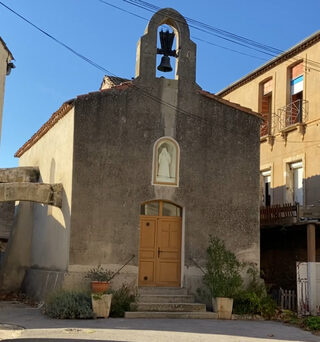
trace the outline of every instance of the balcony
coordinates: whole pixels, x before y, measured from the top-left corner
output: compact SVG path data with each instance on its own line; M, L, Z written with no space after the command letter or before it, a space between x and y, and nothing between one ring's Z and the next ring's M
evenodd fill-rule
M320 204L310 205L300 205L297 203L286 203L284 204L277 204L266 207L264 206L260 207L260 225L263 227L281 226L285 226L297 224L305 224L311 221L320 221Z
M297 222L299 209L298 204L284 203L286 204L278 204L272 205L268 207L260 207L260 225L263 226L284 225L288 225L293 224Z
M278 110L278 114L280 121L280 131L285 131L289 128L294 127L301 125L302 125L307 121L308 111L308 101L299 99L279 109Z

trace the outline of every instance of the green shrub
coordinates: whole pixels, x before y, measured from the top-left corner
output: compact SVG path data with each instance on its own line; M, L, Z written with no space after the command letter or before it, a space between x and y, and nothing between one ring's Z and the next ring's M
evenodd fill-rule
M130 292L130 288L125 284L123 284L122 287L116 290L109 290L108 293L112 293L113 295L111 304L110 315L112 317L124 317L124 313L127 311L130 311L130 304L134 302L135 302L135 296Z
M307 328L314 331L319 330L320 330L320 316L311 316L306 318L305 318L303 322L303 325Z
M227 250L223 241L210 235L209 238L209 245L206 251L207 259L205 271L203 278L205 284L210 292L212 297L229 297L233 298L238 291L242 284L242 280L240 275L241 263L237 259L234 253Z
M45 303L45 312L48 316L52 318L63 319L84 319L93 318L94 316L92 309L91 300L90 294L80 292L61 290L63 291L56 292L50 295L47 299Z
M275 315L276 309L276 304L272 298L267 294L267 290L263 280L259 277L259 273L256 267L252 266L247 269L250 279L245 289L238 293L234 300L233 311L237 314L257 314L261 315L266 318L270 319Z
M89 279L92 281L104 281L108 282L116 275L112 271L102 267L103 266L99 265L98 266L89 270L86 275L85 278Z

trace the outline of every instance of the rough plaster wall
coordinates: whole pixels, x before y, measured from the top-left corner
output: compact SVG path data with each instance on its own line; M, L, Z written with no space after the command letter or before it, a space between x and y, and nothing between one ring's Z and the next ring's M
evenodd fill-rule
M15 203L13 202L3 202L1 203L0 204L0 239L8 239L10 235L10 233L12 226L14 217L14 213Z
M21 203L18 206L11 232L5 252L3 264L1 265L0 282L0 291L7 292L12 292L19 291L22 282L25 275L25 271L30 267L31 261L31 252L32 230L32 216L29 214L32 212L33 204L29 202Z
M217 235L225 240L228 248L234 251L243 260L259 263L259 126L260 120L254 116L246 114L207 98L193 91L180 91L177 100L181 108L206 120L202 120L175 112L175 120L166 120L161 105L144 97L135 89L130 88L124 91L115 90L80 98L76 104L74 166L72 214L70 253L70 265L121 264L133 254L137 256L131 264L137 266L139 243L139 214L140 204L144 201L155 199L163 199L170 200L182 206L185 214L185 275L195 275L197 283L201 277L190 258L203 262L209 234ZM181 148L180 169L180 186L176 188L151 185L153 147L155 140L169 133L171 129ZM157 79L151 92L162 98L166 93L163 89L163 80ZM167 127L168 122L174 123L174 127Z
M5 83L6 74L7 64L8 53L3 47L1 43L0 44L0 143L1 141L1 135L3 106L4 99Z
M33 210L27 214L33 216L32 248L31 266L35 268L42 268L56 270L66 270L68 265L69 253L69 239L71 207L72 181L73 141L74 109L72 109L34 145L20 158L20 166L38 166L40 171L40 177L42 182L49 183L63 183L63 200L61 209L55 207L39 204L33 204Z

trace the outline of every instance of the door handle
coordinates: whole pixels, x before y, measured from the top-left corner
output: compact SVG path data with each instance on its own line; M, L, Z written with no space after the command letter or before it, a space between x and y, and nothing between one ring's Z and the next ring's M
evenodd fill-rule
M161 253L160 247L158 247L158 259L160 256L160 251Z

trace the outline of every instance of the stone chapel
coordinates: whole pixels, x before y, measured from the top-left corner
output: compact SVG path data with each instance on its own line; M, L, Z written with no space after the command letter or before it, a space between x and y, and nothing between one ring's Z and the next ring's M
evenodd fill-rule
M116 270L130 260L114 280L115 287L125 282L133 287L170 287L185 288L192 292L202 285L202 274L197 265L203 265L209 235L218 236L242 260L259 264L259 134L261 118L259 114L203 90L196 82L196 45L190 38L189 28L183 16L173 9L162 9L153 15L138 43L135 78L128 80L111 76L105 78L100 90L77 97L64 103L38 131L15 153L19 160L19 170L7 170L0 186L0 200L20 200L16 208L15 218L0 275L2 291L23 287L28 294L40 298L56 287L75 288L88 286L84 276L88 269L98 265ZM175 79L156 76L156 54L163 55L161 68L170 68L169 60L175 61ZM169 25L173 31L162 35L170 40L175 35L175 47L164 49L158 39L158 28L163 24ZM15 171L21 176L15 178Z

